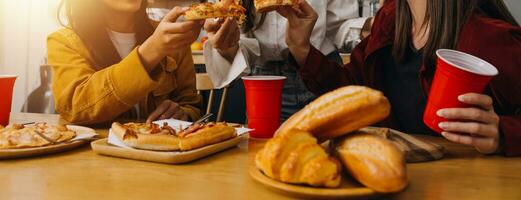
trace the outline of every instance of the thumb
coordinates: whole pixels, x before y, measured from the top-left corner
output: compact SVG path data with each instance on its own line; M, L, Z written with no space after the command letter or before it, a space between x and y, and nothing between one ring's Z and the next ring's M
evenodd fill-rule
M164 22L176 22L179 17L185 13L188 9L187 7L180 7L176 6L161 20Z

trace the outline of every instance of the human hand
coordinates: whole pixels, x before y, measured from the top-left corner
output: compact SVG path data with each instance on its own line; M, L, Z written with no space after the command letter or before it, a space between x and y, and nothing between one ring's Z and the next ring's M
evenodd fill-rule
M469 93L459 96L458 99L462 102L476 107L468 108L456 108L442 109L437 112L437 114L452 121L448 122L443 122L439 124L439 127L445 131L441 133L445 138L451 141L462 144L474 146L479 153L490 154L496 152L499 147L499 116L494 111L492 98L486 95L473 93Z

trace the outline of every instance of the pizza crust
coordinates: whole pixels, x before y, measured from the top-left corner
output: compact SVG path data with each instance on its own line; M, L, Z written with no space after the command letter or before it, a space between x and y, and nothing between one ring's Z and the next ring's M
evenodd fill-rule
M212 127L206 127L195 132L188 136L184 138L180 141L180 150L185 151L196 149L205 146L217 143L233 138L237 136L235 128L229 126L223 125L216 125Z
M261 13L270 12L275 10L283 6L291 6L298 2L297 0L255 0L254 2L256 9L257 13Z

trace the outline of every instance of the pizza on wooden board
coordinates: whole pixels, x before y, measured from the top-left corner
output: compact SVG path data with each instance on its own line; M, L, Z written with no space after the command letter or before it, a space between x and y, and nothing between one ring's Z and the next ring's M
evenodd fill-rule
M301 0L255 0L254 3L257 13L263 13L273 11L283 6L292 6L298 3Z
M157 124L137 123L133 123L121 124L116 122L112 124L112 131L114 135L127 145L134 148L147 150L166 151L177 151L175 150L187 151L195 149L217 143L236 137L237 135L235 128L229 126L225 123L216 123L194 124L185 129L180 128L181 131L177 131L166 123L161 126Z
M76 132L67 128L65 125L50 125L46 123L37 123L33 125L27 126L18 124L14 124L10 126L6 127L0 127L0 149L13 149L46 146L52 144L49 140L59 143L68 141L76 137ZM47 138L43 138L41 135L45 136Z
M201 20L211 18L220 18L233 17L238 19L239 24L242 24L246 18L245 13L246 9L240 5L241 0L227 0L223 1L219 1L215 3L205 3L195 4L190 7L184 14L185 20Z

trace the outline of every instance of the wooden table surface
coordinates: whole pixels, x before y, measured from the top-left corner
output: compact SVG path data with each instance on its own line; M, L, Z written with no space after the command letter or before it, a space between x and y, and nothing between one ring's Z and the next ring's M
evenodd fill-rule
M88 145L68 152L45 156L10 160L0 160L0 200L46 199L181 199L288 199L290 198L270 191L250 178L247 172L256 151L263 146L264 141L256 140L244 141L237 147L185 165L167 165L108 157L95 154ZM437 142L445 146L449 152L445 159L428 163L408 164L408 171L410 185L404 192L383 198L387 199L483 199L487 200L500 199L521 199L521 158L507 158L499 156L486 156L478 154L471 148L449 143L440 138L422 136L423 139ZM57 115L14 113L11 117L11 122L45 121L52 123L61 122ZM97 129L99 134L106 135L107 129Z

